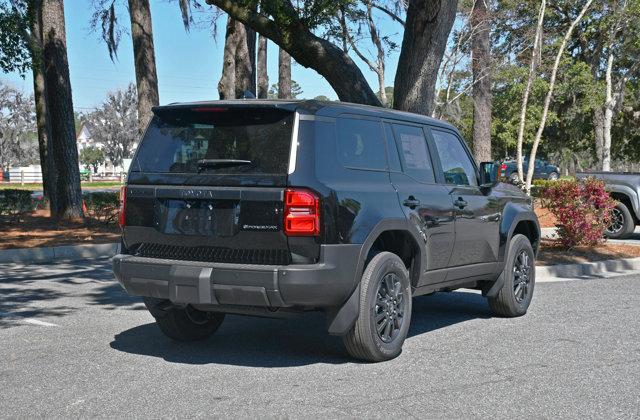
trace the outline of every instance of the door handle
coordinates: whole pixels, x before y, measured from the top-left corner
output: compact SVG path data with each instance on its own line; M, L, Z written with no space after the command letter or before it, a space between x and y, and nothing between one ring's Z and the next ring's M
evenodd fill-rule
M408 198L403 201L403 205L408 207L411 209L413 209L421 204L420 200L418 200L413 196L409 196Z
M465 208L468 204L468 202L463 199L461 198L463 197L459 197L455 202L454 205L461 209Z

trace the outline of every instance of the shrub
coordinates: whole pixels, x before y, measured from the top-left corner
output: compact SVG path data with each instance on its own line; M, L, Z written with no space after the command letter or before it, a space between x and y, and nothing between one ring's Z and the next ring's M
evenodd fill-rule
M119 206L119 192L94 192L86 195L84 199L85 209L86 215L106 224L111 224L117 221Z
M35 207L34 201L32 198L32 192L28 190L12 189L6 189L4 190L0 190L0 215L11 216L15 216L34 211Z
M558 221L558 229L559 239L562 244L569 248L581 245L596 245L602 242L604 231L610 224L612 210L615 206L615 201L610 198L603 181L591 177L580 181L572 180L556 181L542 188L541 195L542 206L553 214Z
M535 198L541 198L542 194L547 187L555 186L558 181L554 181L542 179L537 179L532 181L531 192L531 196Z

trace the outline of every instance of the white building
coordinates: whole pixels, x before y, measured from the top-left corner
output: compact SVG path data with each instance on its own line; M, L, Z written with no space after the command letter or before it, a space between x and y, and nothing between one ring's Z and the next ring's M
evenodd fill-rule
M91 128L90 124L83 123L77 135L77 147L79 152L87 147L92 146L103 149L104 145L100 142L93 140L91 134L90 128ZM119 165L115 165L111 162L107 160L105 163L100 165L96 174L104 176L105 175L118 175L123 172L127 172L131 159L124 159L124 167ZM94 168L85 168L85 165L80 164L80 169L87 169L92 171ZM137 148L137 144L134 144L133 149Z

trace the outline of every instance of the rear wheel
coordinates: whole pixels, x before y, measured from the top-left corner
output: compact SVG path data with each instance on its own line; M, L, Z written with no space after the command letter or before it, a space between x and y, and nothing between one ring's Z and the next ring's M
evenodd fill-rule
M525 314L531 302L535 285L535 259L532 246L528 238L520 234L516 234L511 240L507 259L503 273L504 279L504 284L502 288L495 297L489 297L488 302L491 309L495 315L507 317L517 317Z
M183 307L175 307L171 306L164 310L160 306L165 301L153 298L144 298L144 302L150 312L154 317L159 328L168 337L177 341L195 341L205 339L212 335L220 327L226 314L220 313L199 311L190 305Z
M623 239L629 236L634 232L635 224L630 211L626 205L622 202L618 202L612 211L611 218L611 224L605 231L605 236L612 239Z
M398 356L401 352L410 324L412 305L411 289L408 272L402 260L395 254L388 252L383 252L376 255L368 264L363 274L360 286L360 307L358 320L343 340L350 355L358 359L374 362L392 359Z
M554 181L559 179L559 174L557 172L553 172L549 174L548 179Z

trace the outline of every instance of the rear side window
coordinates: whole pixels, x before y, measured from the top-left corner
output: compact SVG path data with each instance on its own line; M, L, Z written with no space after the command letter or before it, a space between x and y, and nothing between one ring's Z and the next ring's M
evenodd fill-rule
M458 137L450 133L432 129L432 133L444 174L446 184L461 185L478 185L475 167Z
M337 148L339 160L345 167L353 167L358 168L386 170L386 166L385 148L382 133L382 127L379 121L345 118L339 118L337 122L337 136L338 134Z
M247 174L282 175L288 172L293 120L293 113L269 108L229 109L208 107L183 109L158 109L143 139L137 154L134 169L148 173Z
M423 130L419 127L399 124L394 124L393 129L400 152L404 172L420 182L435 183L435 178L432 164Z

